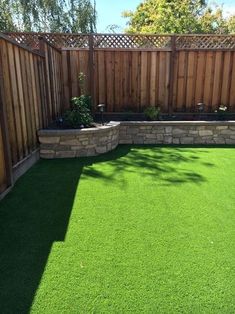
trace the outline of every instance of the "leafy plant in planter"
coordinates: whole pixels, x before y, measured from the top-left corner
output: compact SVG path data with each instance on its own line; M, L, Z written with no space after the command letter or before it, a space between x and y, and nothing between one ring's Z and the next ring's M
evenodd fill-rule
M93 121L93 119L91 113L91 96L81 95L80 97L76 97L72 98L71 103L72 109L66 111L63 117L64 122L66 126L73 128L75 128L90 127Z
M159 120L160 116L160 107L150 106L146 108L145 107L144 114L148 120L154 121L155 120Z
M66 111L63 116L63 121L65 125L66 126L72 128L77 128L90 127L93 121L93 118L91 114L91 96L85 95L84 87L85 81L85 75L81 72L79 75L78 80L79 78L79 84L82 95L78 97L73 97L71 100L71 109Z

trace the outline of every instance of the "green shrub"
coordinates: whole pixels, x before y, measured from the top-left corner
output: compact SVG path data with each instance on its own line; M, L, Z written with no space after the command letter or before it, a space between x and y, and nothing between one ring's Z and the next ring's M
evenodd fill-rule
M76 97L72 98L71 103L71 110L67 110L64 115L63 118L64 123L67 127L76 128L86 127L90 127L93 121L93 119L91 113L91 97L86 95L81 95L80 97Z
M66 111L63 116L63 122L66 127L75 128L90 127L93 121L93 119L91 113L91 107L92 103L91 100L91 96L85 95L85 85L86 75L82 72L80 72L78 78L79 85L80 89L82 95L78 97L73 97L71 100L71 109Z
M224 105L220 105L216 111L215 109L215 113L217 113L217 116L219 120L223 120L226 119L226 113L228 108L226 108L228 107Z
M147 107L144 111L144 113L147 119L150 120L154 121L155 120L159 120L160 112L160 108L158 107L152 106Z

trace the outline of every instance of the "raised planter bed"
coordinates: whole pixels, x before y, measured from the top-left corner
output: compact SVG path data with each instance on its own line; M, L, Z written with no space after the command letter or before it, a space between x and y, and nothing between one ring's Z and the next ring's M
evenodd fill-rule
M105 153L115 148L119 144L209 144L235 144L235 121L156 121L152 122L146 121L124 121L122 122L111 122L101 127L76 130L39 130L38 134L40 145L40 154L41 158L66 158L86 156L93 156Z
M116 122L110 122L108 124L94 128L74 129L62 130L44 129L38 131L38 135L40 144L40 157L49 159L54 158L67 158L87 156L93 156L108 152L113 149L118 145L119 141L119 127L120 123Z
M138 122L134 121L135 122L121 122L119 138L119 143L122 144L235 144L235 121L162 121L146 122L142 121Z

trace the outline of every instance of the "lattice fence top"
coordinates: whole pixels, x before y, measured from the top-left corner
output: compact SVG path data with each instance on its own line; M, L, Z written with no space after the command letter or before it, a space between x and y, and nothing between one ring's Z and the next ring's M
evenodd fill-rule
M19 43L27 46L33 49L39 49L39 37L42 37L57 48L89 48L89 36L92 36L93 42L93 48L98 49L112 48L121 49L172 49L172 44L171 40L173 36L175 37L175 45L176 49L235 49L235 35L141 35L117 34L95 34L91 35L87 34L53 33L32 33L10 32L12 33L4 33Z
M235 49L235 36L233 35L188 35L186 36L182 35L180 36L176 36L176 48L179 49Z
M48 42L58 48L70 48L88 48L89 46L89 35L83 34L51 33L28 33L13 32L9 33L4 33L19 43L30 47L33 49L39 49L39 38L42 37Z
M138 49L143 48L147 49L164 48L169 48L171 45L171 36L159 35L128 35L122 34L124 35L107 34L101 35L103 34L95 34L94 37L94 47L97 48L117 48Z

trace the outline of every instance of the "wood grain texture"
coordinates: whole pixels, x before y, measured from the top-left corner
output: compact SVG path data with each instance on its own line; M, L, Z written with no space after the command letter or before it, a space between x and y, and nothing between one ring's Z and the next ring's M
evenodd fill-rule
M94 49L94 57L93 61L94 67L93 79L95 88L94 97L94 107L96 108L99 103L105 103L107 112L142 112L146 106L152 105L156 106L160 106L162 112L167 113L170 111L185 112L197 112L197 102L205 102L205 107L207 112L214 112L220 103L227 104L231 111L235 111L235 86L234 59L235 51L195 50L195 49L167 51L118 49ZM63 76L62 74L64 97L64 106L67 107L72 96L76 94L80 95L80 91L78 87L78 77L79 71L89 74L89 50L75 49L71 50L67 49L62 51L62 62ZM174 59L171 58L173 53Z
M4 152L3 138L2 134L3 130L1 123L1 120L0 123L0 193L2 193L7 187L7 181L6 170L6 166Z
M61 52L51 46L45 43L44 50L45 56L15 44L9 40L1 38L0 44L1 80L0 82L1 94L4 95L2 103L3 108L6 112L7 122L7 130L1 128L0 144L2 148L3 143L1 137L5 138L5 132L9 133L9 143L12 167L16 165L38 147L37 130L48 125L49 122L61 113L62 97L61 67L62 63ZM49 84L50 90L50 97L46 97L46 90ZM4 162L1 154L1 161Z

